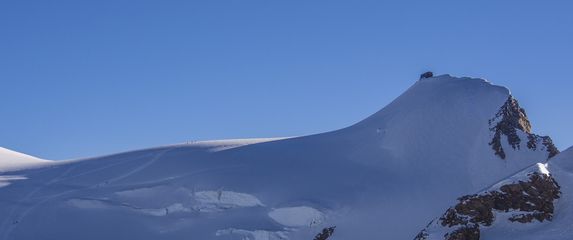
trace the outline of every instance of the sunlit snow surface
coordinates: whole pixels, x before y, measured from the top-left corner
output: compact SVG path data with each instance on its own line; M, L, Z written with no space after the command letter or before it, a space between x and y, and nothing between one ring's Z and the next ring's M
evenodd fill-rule
M36 168L4 169L0 192L0 239L141 239L254 239L258 240L281 239L311 239L325 227L336 226L335 239L412 239L419 230L462 195L475 192L547 157L547 152L530 150L525 147L515 150L508 148L506 160L499 159L488 144L492 137L488 123L509 96L508 90L481 79L457 78L444 75L418 82L385 108L366 119L348 128L322 134L292 138L191 142L99 157L44 165L32 163ZM17 159L8 159L12 166Z
M4 148L0 147L0 173L7 171L21 170L24 169L38 167L47 165L51 163L50 161L43 160L35 157L17 152Z

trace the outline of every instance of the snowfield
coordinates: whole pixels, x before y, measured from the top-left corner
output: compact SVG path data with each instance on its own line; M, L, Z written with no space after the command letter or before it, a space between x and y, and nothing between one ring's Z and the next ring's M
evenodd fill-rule
M332 239L413 239L421 229L455 203L457 197L482 191L505 178L539 162L543 162L550 156L547 147L530 147L543 144L522 130L495 132L493 125L513 118L499 118L500 109L510 98L509 90L478 78L458 78L446 75L419 80L403 94L383 109L355 125L335 131L302 137L191 142L72 161L45 161L0 148L0 240L63 239L238 239L261 240L313 239L326 228L336 226ZM503 239L492 236L512 236L511 226L487 229L483 234L483 239ZM570 234L568 230L560 228L571 222L569 217L556 214L553 224L558 224L548 234ZM502 133L497 151L503 150L504 160L491 148L495 133ZM571 212L571 206L561 202L570 200L563 185L563 195L556 208ZM569 173L564 173L558 181L571 181ZM548 224L544 223L527 228L537 230ZM517 144L514 136L521 136ZM561 166L562 171L571 171Z
M300 206L296 207L290 207L275 209L269 212L269 217L276 221L278 223L284 226L293 227L302 227L306 226L310 227L321 224L324 220L324 214L321 212L311 207L305 206Z

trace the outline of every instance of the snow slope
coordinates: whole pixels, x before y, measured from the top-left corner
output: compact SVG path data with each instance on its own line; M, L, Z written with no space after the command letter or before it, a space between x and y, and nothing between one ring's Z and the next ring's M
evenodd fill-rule
M32 156L17 152L4 148L0 147L0 172L5 171L15 170L22 169L39 166L42 166L49 163L49 161L43 160Z
M511 96L506 88L494 85L482 79L460 78L443 75L417 81L411 88L383 109L353 126L332 132L295 138L198 142L161 147L69 162L45 168L7 172L2 175L11 184L0 188L0 239L311 239L326 227L337 226L333 239L412 239L420 228L455 202L456 197L477 191L525 167L548 158L549 154L544 147L528 148L527 130L514 130L522 141L516 144L508 135L501 135L500 147L505 151L503 160L490 145L495 135L492 125L498 122L496 116ZM532 142L541 146L541 140L534 138Z

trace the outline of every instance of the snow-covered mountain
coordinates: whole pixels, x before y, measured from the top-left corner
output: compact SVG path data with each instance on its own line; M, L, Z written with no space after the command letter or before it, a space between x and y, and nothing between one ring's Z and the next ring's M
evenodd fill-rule
M542 162L558 153L550 138L533 134L525 112L506 88L494 85L482 79L454 77L443 75L419 80L403 94L383 109L355 125L328 133L292 138L192 142L75 161L62 161L31 169L5 171L0 178L5 184L0 190L0 239L254 239L259 240L282 239L341 239L412 239L420 229L450 206L456 204L457 197L473 193L538 162Z

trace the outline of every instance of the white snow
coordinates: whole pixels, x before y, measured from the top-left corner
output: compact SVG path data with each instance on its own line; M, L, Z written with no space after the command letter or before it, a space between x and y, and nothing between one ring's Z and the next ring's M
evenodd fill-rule
M269 212L269 217L278 223L285 226L290 227L302 227L306 226L308 227L322 223L325 217L323 213L311 207L305 206L299 206L297 207L291 207L281 208L275 209Z
M175 203L171 205L165 207L159 208L144 208L136 206L131 205L127 203L114 202L113 200L101 199L71 199L66 202L71 206L77 208L83 209L102 210L110 209L123 210L128 210L137 213L153 216L159 217L166 216L170 214L179 213L188 213L193 211L193 210L184 206L180 203Z
M216 232L216 236L220 236L231 235L239 236L243 240L284 240L288 239L286 233L281 231L274 232L262 230L256 230L252 231L239 229L235 229L231 228L232 229L219 230Z
M102 209L109 208L109 205L105 204L103 201L92 199L71 199L67 201L67 203L74 207L78 208L91 209Z
M217 191L204 191L196 192L194 195L195 200L199 203L195 208L201 211L218 211L231 208L246 207L265 206L254 196L249 194L230 191L224 191L221 190Z
M280 137L276 138L261 138L239 139L233 139L217 140L195 141L190 141L185 143L186 145L200 147L209 149L209 151L216 152L235 148L249 145L254 144L267 142L281 140L290 138L292 137Z
M24 180L28 178L27 177L19 175L3 175L5 176L0 175L0 188L3 187L10 185L12 181L20 180Z
M50 163L50 161L43 160L35 157L14 151L1 147L0 148L0 173L4 171L9 171L20 170L28 168L40 167Z

